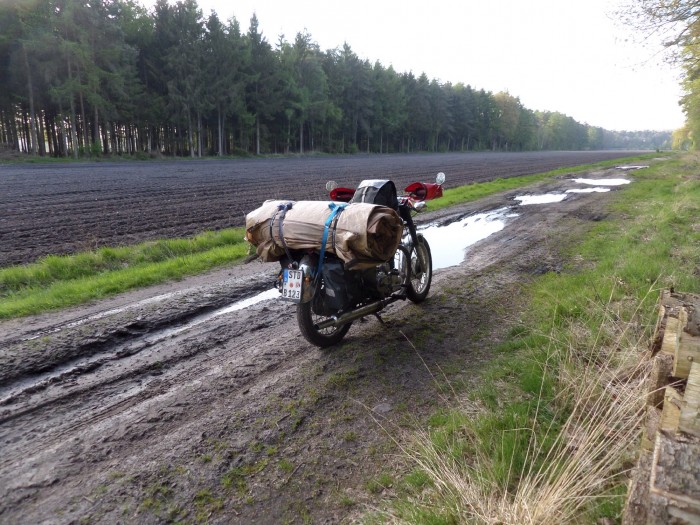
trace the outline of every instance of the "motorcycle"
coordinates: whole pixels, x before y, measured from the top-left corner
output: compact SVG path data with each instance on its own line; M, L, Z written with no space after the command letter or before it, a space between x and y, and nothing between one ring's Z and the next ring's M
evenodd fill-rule
M368 269L349 269L336 255L325 251L326 241L333 215L328 219L321 248L317 250L286 250L286 255L280 260L281 270L276 283L282 297L297 304L297 321L301 334L308 342L319 347L328 347L336 344L342 340L355 320L370 315L376 315L388 305L400 300L409 300L418 304L427 298L432 279L432 261L430 248L425 238L417 231L412 217L426 208L426 201L441 197L445 174L439 172L434 183L415 182L406 186L404 195L397 195L394 183L387 180L366 180L361 182L357 189L340 187L331 180L325 186L332 200L331 209L338 203L351 203L362 202L387 206L397 212L403 228L399 245L392 259L377 265L375 260ZM339 204L338 209L348 204Z

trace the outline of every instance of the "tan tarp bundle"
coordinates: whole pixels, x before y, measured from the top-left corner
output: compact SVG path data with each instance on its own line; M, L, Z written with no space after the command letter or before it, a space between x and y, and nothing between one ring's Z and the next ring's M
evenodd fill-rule
M398 213L387 207L363 203L351 203L338 215L335 233L330 228L326 245L327 252L334 253L346 263L352 262L351 267L357 269L388 260L393 257L402 237L403 225ZM323 237L325 223L331 213L330 202L318 201L297 201L286 213L283 220L283 234L286 245L291 249L309 249L320 250ZM269 200L246 216L246 239L257 247L257 253L264 262L278 261L285 253L283 245L279 237L279 222L281 214L278 210L278 206L289 202Z

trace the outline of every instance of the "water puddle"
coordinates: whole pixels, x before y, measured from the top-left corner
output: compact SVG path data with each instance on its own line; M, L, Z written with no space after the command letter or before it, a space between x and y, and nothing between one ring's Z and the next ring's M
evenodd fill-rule
M430 225L420 230L430 245L433 265L434 270L458 265L464 260L466 248L479 241L484 239L493 234L504 229L508 218L518 217L508 208L502 208L495 211L469 216L461 220L444 226L436 225Z
M632 181L625 179L593 179L580 178L576 179L572 179L574 183L583 184L597 186L619 186L628 184Z
M167 329L161 331L148 338L146 341L152 344L181 333L220 316L242 310L267 300L279 298L280 294L277 288L272 288L249 298L234 303L230 305L208 313L195 317L185 324L180 326Z
M572 189L566 190L566 193L600 193L607 192L611 191L610 188L596 187L592 187L594 188L584 188Z
M647 165L624 165L622 166L617 166L616 169L625 170L625 171L634 170L644 169L650 167Z
M567 195L565 194L546 194L542 195L523 195L514 197L514 200L519 201L519 205L526 205L547 204L561 202L566 199Z
M502 208L495 211L469 216L461 220L444 226L438 225L429 225L421 229L431 248L434 270L458 265L462 263L465 257L465 250L473 244L488 237L493 234L504 229L509 218L517 217L518 213L513 213L511 208ZM611 191L610 187L628 184L632 181L625 179L590 179L581 178L571 180L579 184L588 185L593 187L567 189L564 193L556 193L532 195L518 195L513 199L523 206L527 205L548 204L562 202L571 194L602 193ZM627 167L629 169L640 169L647 166Z

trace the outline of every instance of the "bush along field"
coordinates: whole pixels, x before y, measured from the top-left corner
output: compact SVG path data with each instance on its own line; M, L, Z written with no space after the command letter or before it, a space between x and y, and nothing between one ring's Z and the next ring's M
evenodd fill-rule
M475 523L524 524L596 523L602 518L621 519L628 477L639 446L649 343L657 314L656 304L661 289L672 287L683 292L700 292L700 156L690 154L654 163L652 167L635 172L635 182L612 196L609 215L583 237L569 242L565 259L571 262L560 272L544 274L523 288L529 305L520 325L512 327L507 340L496 349L498 356L482 373L477 391L455 392L456 401L431 417L425 429L410 435L401 446L413 467L383 511L369 513L366 522L438 524Z

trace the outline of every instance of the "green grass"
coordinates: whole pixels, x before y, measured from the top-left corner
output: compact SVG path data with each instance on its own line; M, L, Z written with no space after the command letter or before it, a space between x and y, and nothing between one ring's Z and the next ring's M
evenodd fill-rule
M214 232L208 232L192 238L163 240L143 243L135 246L109 247L68 256L47 256L32 264L0 269L0 318L18 317L83 303L125 291L207 271L213 268L241 260L248 253L249 245L243 240L244 228L235 228Z
M421 492L409 491L394 503L385 521L400 523L550 523L567 522L594 523L602 517L620 518L625 492L624 459L638 450L640 407L644 397L643 384L633 372L646 348L654 325L659 289L672 286L679 291L699 292L700 230L700 156L684 155L634 173L635 182L611 196L610 216L593 227L584 239L571 239L566 257L571 263L561 273L544 275L523 289L530 301L523 325L511 330L509 339L494 350L497 356L481 375L481 388L472 391L468 406L443 408L428 419L426 429L420 432L408 453L417 467L403 482L408 487L420 472L425 480ZM616 385L612 392L607 385L614 379ZM474 405L481 408L474 416Z

